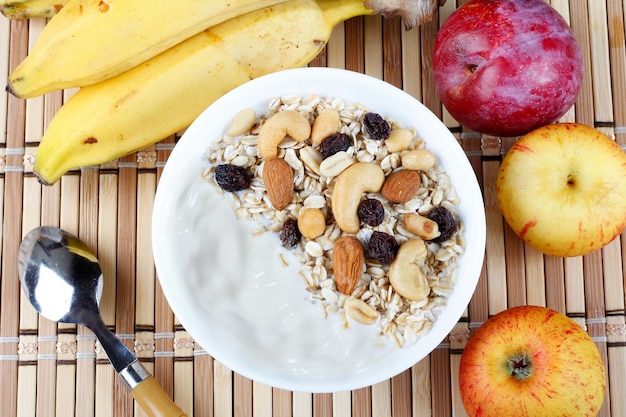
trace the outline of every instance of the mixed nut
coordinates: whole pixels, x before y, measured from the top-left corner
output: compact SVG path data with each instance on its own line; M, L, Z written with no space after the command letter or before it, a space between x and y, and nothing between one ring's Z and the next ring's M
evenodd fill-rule
M261 117L252 117L254 110L244 109L235 116L225 134L206 154L211 166L205 175L227 193L238 193L248 187L256 187L256 194L264 190L275 222L267 229L278 232L283 247L307 252L307 264L313 268L322 265L333 280L332 286L314 285L324 300L337 301L351 319L363 324L373 324L380 321L397 326L393 315L424 307L434 309L445 305L445 291L451 292L455 268L450 266L463 250L463 240L460 236L450 245L452 253L443 260L432 260L440 244L460 234L461 224L455 217L454 205L457 197L446 176L437 166L435 156L415 134L414 130L403 127L357 105L357 111L346 114L341 105L332 107L333 99L318 99L317 106L309 111L300 107L279 106ZM392 286L385 292L387 298L395 299L392 293L397 293L405 307L390 308L390 301L368 302L372 297L363 297L373 266L382 272L381 285ZM245 150L230 159L222 157L225 149L238 139L246 143ZM444 205L443 191L431 181L440 174L447 182L445 192L451 196ZM447 290L433 291L444 272ZM431 325L435 314L426 314ZM399 340L400 346L412 337ZM310 179L319 181L311 187ZM236 204L238 211L246 204ZM385 312L385 305L395 312ZM437 301L433 305L429 296Z

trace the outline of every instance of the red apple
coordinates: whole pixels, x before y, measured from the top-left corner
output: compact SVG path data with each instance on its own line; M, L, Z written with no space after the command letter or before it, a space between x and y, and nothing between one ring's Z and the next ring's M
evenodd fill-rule
M544 254L563 257L584 255L601 248L617 237L626 228L626 154L615 141L596 129L579 123L557 123L541 127L523 136L512 146L503 159L496 182L496 194L501 212L509 225L519 237Z
M470 417L588 416L597 416L605 396L606 382L605 368L599 352L590 336L575 322L559 312L540 306L521 306L505 310L488 319L470 338L462 354L460 362L459 386L462 402Z
M570 28L560 14L543 0L472 0L455 10L444 23L437 35L434 46L433 67L435 84L444 105L453 117L468 128L479 132L497 136L519 136L536 128L555 121L565 114L575 101L582 81L583 65L580 48Z

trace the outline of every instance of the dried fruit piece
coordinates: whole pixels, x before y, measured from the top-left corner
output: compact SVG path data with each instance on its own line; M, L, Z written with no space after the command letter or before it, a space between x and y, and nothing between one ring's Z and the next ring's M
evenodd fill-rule
M357 212L360 221L370 226L374 227L379 225L383 222L384 218L384 209L383 205L380 201L376 199L372 199L368 198L363 200L359 205Z
M436 222L438 226L440 232L440 236L432 240L432 242L439 243L447 240L451 237L455 230L456 226L456 221L454 217L450 211L443 206L439 206L432 209L426 216L428 218Z
M359 240L353 236L346 235L338 239L335 243L332 254L334 276L337 289L342 293L349 296L356 288L363 272L364 260L364 250Z
M337 133L326 138L322 140L319 146L318 150L322 154L323 160L341 151L346 151L351 145L352 147L353 142L350 136L344 133Z
M248 188L250 184L250 178L248 173L245 168L231 164L222 164L215 167L215 179L219 187L225 191L232 192L236 192Z
M413 198L417 193L421 185L421 178L418 172L410 170L400 170L391 173L386 179L381 190L381 194L390 202L395 203L404 204Z
M288 218L284 222L279 235L283 247L290 249L296 248L301 239L301 234L298 228L297 221L292 218Z
M390 136L391 132L391 125L379 114L370 112L365 114L363 124L365 131L372 139L379 140L385 140Z
M369 246L369 251L372 256L373 257L383 264L390 264L395 259L398 248L398 245L395 237L384 232L374 231L370 237Z

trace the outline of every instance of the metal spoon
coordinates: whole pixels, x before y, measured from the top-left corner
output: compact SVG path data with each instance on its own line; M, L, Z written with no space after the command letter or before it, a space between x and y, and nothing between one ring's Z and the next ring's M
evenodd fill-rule
M86 326L96 335L116 371L120 376L134 398L150 417L184 417L184 413L169 397L131 351L107 328L100 315L99 304L103 286L103 274L97 259L89 247L76 237L58 228L44 226L33 229L25 236L21 244L18 259L18 270L22 287L35 309L43 316L52 321L79 324Z

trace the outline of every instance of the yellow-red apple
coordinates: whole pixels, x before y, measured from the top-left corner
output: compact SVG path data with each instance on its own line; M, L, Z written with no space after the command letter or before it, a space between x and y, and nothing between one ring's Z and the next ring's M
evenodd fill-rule
M589 335L575 322L563 314L548 308L537 306L521 306L505 310L488 319L470 338L462 354L460 362L459 386L462 402L470 417L506 417L561 416L591 417L597 415L605 397L606 383L605 367L597 347Z
M496 194L501 211L507 222L518 236L544 254L563 257L584 255L600 248L609 243L626 228L626 154L615 141L596 129L579 123L558 123L544 126L521 137L511 148L502 160L496 183Z

